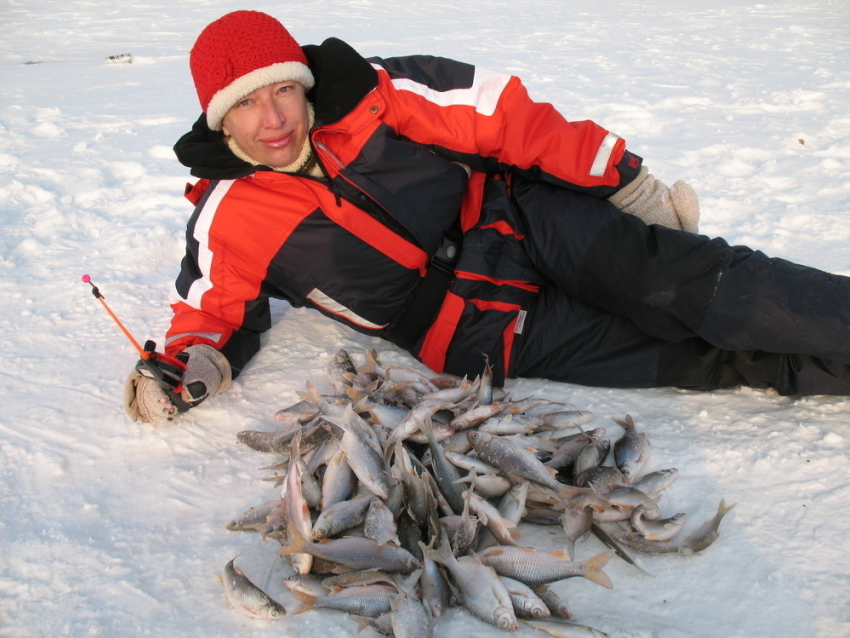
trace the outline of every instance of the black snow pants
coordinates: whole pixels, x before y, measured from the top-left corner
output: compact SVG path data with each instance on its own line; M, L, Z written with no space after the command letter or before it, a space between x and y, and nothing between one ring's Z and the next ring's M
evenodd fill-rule
M509 376L538 377L586 385L632 388L670 386L706 390L746 385L757 388L774 387L781 395L850 394L850 279L767 256L744 246L731 246L722 240L646 224L601 199L541 183L515 181L511 193L528 232L522 243L533 264L549 281L529 311L522 334L517 336Z

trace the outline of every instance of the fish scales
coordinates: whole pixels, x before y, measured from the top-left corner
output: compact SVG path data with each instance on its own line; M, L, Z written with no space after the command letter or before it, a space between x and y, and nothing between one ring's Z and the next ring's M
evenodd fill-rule
M267 619L275 619L286 615L286 610L282 605L271 598L251 581L247 578L240 568L234 564L235 559L231 559L226 565L221 578L227 598L235 608L252 617Z
M543 464L533 453L506 439L475 431L470 431L467 436L481 459L509 475L530 480L560 493L564 485L557 481Z

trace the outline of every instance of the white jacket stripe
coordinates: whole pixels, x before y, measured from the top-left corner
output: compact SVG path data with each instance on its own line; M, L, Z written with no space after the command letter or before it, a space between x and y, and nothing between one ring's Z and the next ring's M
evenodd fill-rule
M192 283L185 299L181 298L176 290L172 293L177 295L177 299L183 301L190 306L197 309L202 309L202 299L204 294L214 286L211 277L211 271L214 255L209 246L209 233L216 211L222 200L236 180L221 180L215 186L196 221L192 236L198 243L198 250L197 263L202 276Z
M397 78L392 80L393 86L399 90L409 91L421 96L427 100L440 106L466 105L475 107L476 112L482 115L489 116L494 114L503 91L511 78L510 75L482 68L476 67L472 86L468 88L456 89L445 91L437 91L408 78ZM378 64L372 63L373 67L380 72L386 73L385 69Z
M354 324L371 329L380 329L386 327L386 324L382 325L376 324L361 317L348 308L316 288L314 288L311 292L307 294L307 298L317 305L332 313L343 317Z
M599 148L591 168L590 176L597 177L604 177L608 164L616 144L620 137L614 134L609 132L606 136Z

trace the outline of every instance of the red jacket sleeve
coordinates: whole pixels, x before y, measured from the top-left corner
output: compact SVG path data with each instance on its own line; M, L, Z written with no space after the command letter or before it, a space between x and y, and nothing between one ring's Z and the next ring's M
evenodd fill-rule
M433 58L413 56L403 59L406 73L392 73L398 65L388 65L389 71L378 65L380 81L379 88L391 104L386 122L400 133L420 143L446 149L477 169L492 172L514 170L536 179L541 179L607 197L633 179L640 170L641 159L626 151L625 141L592 121L570 122L550 104L533 102L519 78L475 67L471 79L468 70L455 88L446 84L435 89L425 78L435 75ZM441 60L443 66L438 70L444 75L451 75L455 65L462 69L472 68L450 60ZM418 75L408 70L421 59L428 70Z

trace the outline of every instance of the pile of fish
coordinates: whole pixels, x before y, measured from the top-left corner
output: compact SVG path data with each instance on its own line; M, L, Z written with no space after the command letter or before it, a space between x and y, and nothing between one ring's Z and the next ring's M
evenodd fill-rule
M255 450L283 456L271 479L282 489L280 498L252 508L226 526L232 530L255 530L281 544L280 555L290 562L294 574L284 582L301 604L295 614L318 608L347 611L360 625L394 637L431 637L436 622L453 601L484 621L510 632L524 622L556 636L606 636L601 631L571 622L572 614L549 585L567 578L582 577L609 589L613 584L602 569L614 554L634 564L622 545L640 552L689 554L706 548L717 538L720 521L728 509L722 501L717 515L682 541L675 539L685 524L685 514L663 518L658 505L662 491L677 478L675 468L643 474L652 449L629 415L617 422L625 431L612 445L604 429L582 430L594 416L542 398L511 399L493 385L489 363L474 381L447 376L430 377L411 369L382 365L372 351L358 370L343 349L333 357L326 373L331 394L323 394L309 381L300 402L274 415L284 428L274 432L242 431L236 438ZM228 598L235 607L255 617L278 618L287 611L258 588L230 560L222 578ZM565 536L562 550L550 552L522 545L519 522L562 526ZM576 561L575 542L593 533L613 549ZM614 465L604 465L612 446Z

